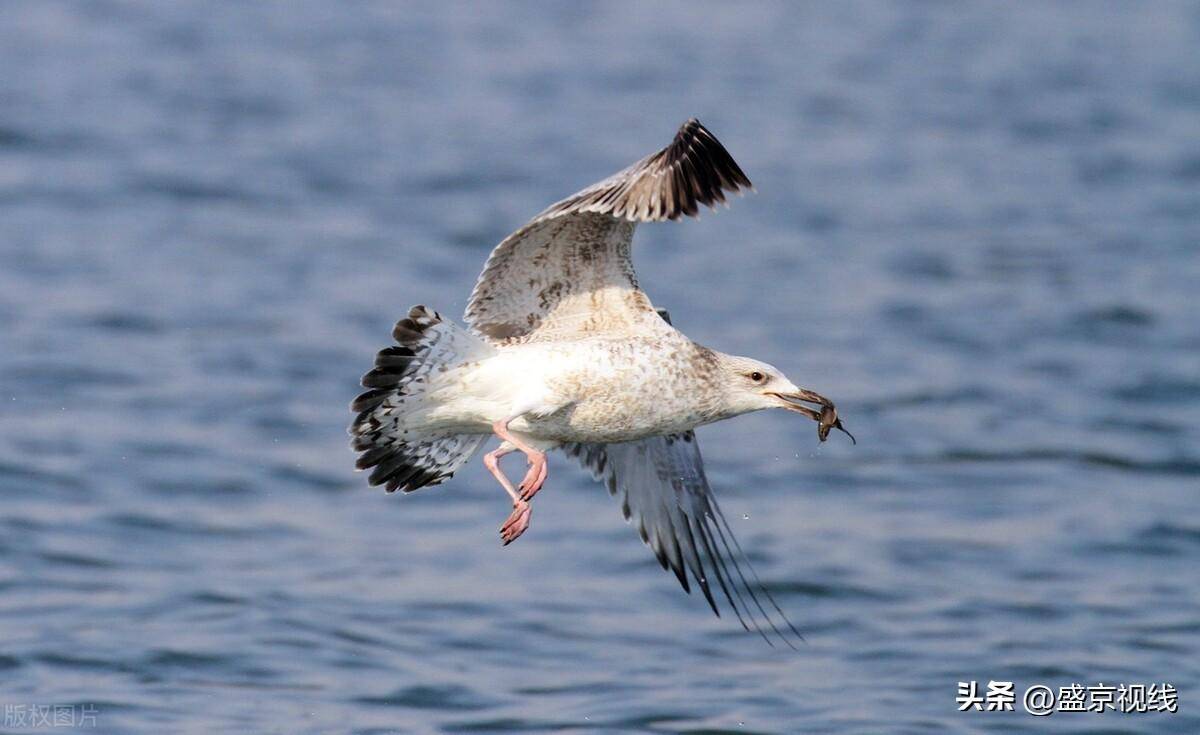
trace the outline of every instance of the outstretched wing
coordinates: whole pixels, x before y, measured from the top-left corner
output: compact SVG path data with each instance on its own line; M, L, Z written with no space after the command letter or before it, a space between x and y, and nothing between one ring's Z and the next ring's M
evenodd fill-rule
M694 118L682 126L669 146L620 172L553 205L500 243L493 251L473 291L466 310L465 321L484 337L499 343L578 339L586 334L633 327L654 313L649 300L638 287L629 252L636 222L670 220L697 213L700 205L712 206L725 200L725 192L735 192L752 184L718 140Z
M690 432L615 444L563 444L563 450L586 466L621 501L624 517L634 523L662 566L675 574L685 591L690 593L689 576L697 584L716 615L721 615L710 587L713 578L744 628L756 630L771 644L768 630L790 646L795 647L784 629L800 640L804 640L760 581L738 544L708 484L694 433Z

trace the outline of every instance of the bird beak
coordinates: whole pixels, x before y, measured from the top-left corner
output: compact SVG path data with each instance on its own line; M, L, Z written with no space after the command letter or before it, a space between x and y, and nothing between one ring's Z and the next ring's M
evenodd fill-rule
M855 445L856 438L845 429L839 417L835 406L832 401L812 391L804 389L798 389L794 392L782 393L770 393L781 401L783 408L806 416L818 423L818 436L821 443L826 440L831 429L836 428L849 436ZM820 407L820 411L807 407L804 403L815 404Z

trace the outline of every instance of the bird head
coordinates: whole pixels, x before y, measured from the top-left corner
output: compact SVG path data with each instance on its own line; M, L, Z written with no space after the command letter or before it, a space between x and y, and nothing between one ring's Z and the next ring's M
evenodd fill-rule
M835 428L845 433L856 443L854 436L844 428L832 401L810 390L796 386L778 369L767 363L745 357L720 355L719 363L725 390L727 406L735 414L744 413L771 408L781 408L804 415L818 423L818 436L821 442L825 441L831 429ZM814 409L804 404L814 404Z

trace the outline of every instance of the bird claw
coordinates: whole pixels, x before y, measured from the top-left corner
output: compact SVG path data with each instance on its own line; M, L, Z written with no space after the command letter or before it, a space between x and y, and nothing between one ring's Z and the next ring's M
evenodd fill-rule
M500 532L503 544L505 547L525 532L530 525L531 507L526 501L522 500L515 503L513 511L501 527Z
M545 455L542 454L530 459L529 470L518 487L521 500L528 501L541 489L548 476L548 468Z

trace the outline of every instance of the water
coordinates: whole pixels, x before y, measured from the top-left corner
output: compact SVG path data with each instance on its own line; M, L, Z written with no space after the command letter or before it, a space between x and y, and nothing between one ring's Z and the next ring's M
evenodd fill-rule
M0 703L93 706L96 732L894 732L1200 732L1200 427L1200 256L1200 9L1194 4L829 4L741 7L625 3L597 6L14 2L0 24L0 604ZM759 189L715 216L640 231L637 258L644 285L684 331L707 345L768 360L836 401L859 442L817 443L813 424L791 415L754 414L700 431L712 479L744 547L808 641L798 653L769 649L663 575L605 492L557 456L528 533L508 549L497 542L507 502L476 462L446 486L399 498L365 487L343 434L358 377L411 303L458 314L490 247L546 204L658 147L692 114L704 120L728 146ZM1180 691L1176 715L957 713L957 681L1069 684L1172 682Z

